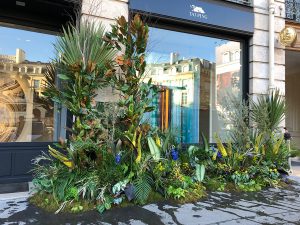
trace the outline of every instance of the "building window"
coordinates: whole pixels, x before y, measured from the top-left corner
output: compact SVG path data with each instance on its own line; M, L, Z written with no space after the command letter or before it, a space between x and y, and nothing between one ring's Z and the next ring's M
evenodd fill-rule
M33 88L38 89L40 88L40 80L38 80L34 79L33 82Z
M223 63L227 63L230 62L230 52L227 52L223 53Z
M186 92L183 92L181 97L182 101L181 99L182 105L182 106L186 106L187 104L187 96L188 96Z
M240 60L240 51L238 50L239 51L235 51L234 56L234 60L237 61L235 60Z
M216 132L224 135L228 126L228 121L223 118L227 113L225 109L226 97L230 94L242 99L242 63L240 57L236 54L236 59L229 64L231 60L231 52L238 52L240 55L241 47L240 41L227 40L216 38L173 31L151 27L150 29L147 64L148 69L165 67L170 68L174 51L179 59L176 63L177 67L181 66L183 71L177 70L175 76L170 76L166 73L159 76L153 76L146 74L146 81L152 78L153 82L161 84L161 89L155 101L157 110L150 116L157 119L152 123L162 129L170 128L175 129L178 134L178 140L183 143L199 143L201 140L201 133L204 133L210 142L214 142L213 135Z
M54 118L53 103L45 101L42 95L41 84L45 79L44 75L41 73L43 68L45 68L50 59L54 57L53 52L53 43L56 37L51 35L34 32L13 28L0 27L0 33L5 35L0 35L0 68L7 68L1 72L0 81L0 142L44 142L53 141L54 131Z

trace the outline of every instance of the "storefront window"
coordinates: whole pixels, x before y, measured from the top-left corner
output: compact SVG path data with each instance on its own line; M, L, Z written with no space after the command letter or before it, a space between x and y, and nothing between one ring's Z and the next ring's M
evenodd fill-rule
M0 27L0 142L42 142L53 141L54 127L54 115L52 103L43 98L43 85L44 77L43 73L47 64L54 56L53 43L56 37L51 35L11 28Z
M213 136L216 131L223 136L229 126L228 121L224 119L225 112L224 111L225 98L230 94L242 99L242 64L240 56L241 48L241 42L178 32L155 28L150 28L150 33L147 60L146 80L152 78L153 82L160 87L160 91L157 97L154 101L157 109L152 113L150 122L162 129L172 128L179 133L178 137L182 143L197 143L201 141L201 132L208 138L210 142L214 142Z

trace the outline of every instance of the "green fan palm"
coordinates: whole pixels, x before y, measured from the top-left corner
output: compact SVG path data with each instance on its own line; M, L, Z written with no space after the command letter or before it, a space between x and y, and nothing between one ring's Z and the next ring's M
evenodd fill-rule
M77 26L70 25L63 29L63 35L59 37L55 45L55 48L60 58L60 62L66 65L71 66L76 66L80 65L83 70L88 70L92 63L100 67L105 66L108 62L112 60L116 53L108 42L105 42L103 38L105 34L105 27L101 24L96 24L87 20L84 20Z
M112 68L113 60L116 54L115 48L113 48L111 43L105 41L103 38L105 34L105 29L103 25L84 20L76 26L70 24L65 28L63 28L62 36L59 37L54 45L57 53L57 59L53 61L51 66L48 66L45 75L47 79L47 85L45 89L45 96L58 103L66 107L77 118L73 131L79 132L87 116L92 114L95 94L98 89L108 85L109 81L108 72Z
M257 102L252 101L252 110L251 117L256 126L259 131L260 132L267 133L271 133L275 131L279 128L280 123L283 121L285 113L285 103L284 98L280 95L279 90L275 90L270 93L270 95L266 95L260 96L257 101Z
M49 99L67 108L73 115L76 118L71 130L72 134L70 138L74 151L72 150L75 166L82 167L93 165L90 162L96 159L98 149L90 146L86 145L81 148L74 148L76 143L88 143L93 142L95 146L99 146L104 142L105 132L100 120L98 119L100 115L95 106L95 98L97 90L109 84L110 77L108 71L112 70L114 58L116 54L116 51L112 44L104 40L105 32L104 26L87 20L83 20L75 26L70 24L62 30L62 35L59 37L54 45L57 57L45 71L46 85L44 95Z
M104 40L105 30L104 25L98 24L84 20L76 26L71 24L64 28L61 36L59 37L54 45L56 51L57 57L47 68L45 75L47 79L44 95L54 101L62 104L65 106L75 115L81 112L80 105L84 99L88 103L94 96L96 90L108 84L107 79L107 71L111 68L112 62L116 54L116 50L112 48L112 45ZM56 86L60 83L60 87Z

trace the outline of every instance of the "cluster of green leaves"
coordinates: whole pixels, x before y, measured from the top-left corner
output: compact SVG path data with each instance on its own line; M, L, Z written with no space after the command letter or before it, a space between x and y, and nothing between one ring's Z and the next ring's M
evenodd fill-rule
M71 138L67 141L63 140L54 148L49 146L49 152L53 157L58 159L71 169L88 169L101 161L101 150L107 139L107 129L102 119L101 111L98 110L95 101L96 92L99 88L103 88L109 84L109 74L107 71L112 67L113 61L116 51L109 43L103 40L105 29L101 24L97 25L86 20L83 20L75 25L69 24L62 32L62 36L59 37L54 45L57 57L47 68L45 73L46 81L43 94L46 98L61 106L66 108L70 111L74 118L74 122L71 128L67 128L71 131ZM63 149L64 153L60 152Z
M185 154L180 154L180 158L172 158L171 147L177 146L176 139L171 130L162 131L150 126L143 118L146 113L151 112L154 108L151 104L151 96L156 95L157 91L151 80L145 80L144 74L146 65L145 54L148 38L148 26L141 20L139 16L135 16L129 23L121 16L112 27L111 32L105 34L102 26L97 27L92 23L85 21L81 22L79 26L69 26L65 29L55 45L58 57L48 68L46 72L47 82L44 95L55 103L68 108L75 118L69 140L62 140L53 146L49 146L50 157L45 154L35 160L34 179L35 184L42 194L47 193L52 195L57 203L62 204L58 211L63 209L69 203L76 202L83 199L93 202L100 213L116 205L121 204L126 198L140 204L146 203L151 193L155 192L164 197L179 199L180 192L175 192L182 189L185 197L194 200L203 196L204 190L202 184L205 169L203 165L192 165L190 161L182 159ZM94 98L97 90L111 84L120 96L118 104L102 103L96 104ZM77 204L70 211L77 212L82 210L81 204ZM41 161L48 161L44 165Z
M290 155L287 145L284 140L283 134L279 132L279 125L284 117L285 105L284 100L280 95L279 91L276 90L268 95L262 96L256 101L247 102L238 100L231 95L227 100L227 109L231 119L228 123L231 127L228 138L223 140L215 133L216 146L203 149L194 146L190 147L192 153L199 163L206 166L207 175L205 181L210 187L213 182L217 183L216 187L224 190L229 183L234 184L236 189L246 191L255 191L267 186L276 186L280 178L278 170L284 171L288 172L288 158ZM249 118L254 122L250 123Z
M84 21L78 26L70 26L65 29L55 45L58 57L48 68L46 75L48 80L44 95L49 99L69 109L75 118L69 140L62 140L53 146L49 146L50 157L45 154L35 159L34 182L41 195L50 194L60 206L59 211L69 204L76 202L71 209L72 213L84 210L79 200L91 201L97 210L102 213L115 205L123 204L126 200L139 204L146 204L152 193L181 202L197 200L205 195L204 185L215 186L224 191L231 182L238 190L253 191L269 185L276 185L280 175L277 170L286 166L285 161L289 154L282 137L275 132L282 117L283 103L277 92L253 104L252 112L246 102L231 101L234 107L229 110L232 119L230 137L225 145L219 136L215 134L216 147L210 146L203 135L203 145L189 147L184 151L178 143L173 130L159 130L145 121L145 113L152 112L151 97L158 92L151 80L146 80L144 74L146 65L145 56L149 29L137 14L129 23L123 16L119 18L108 34L101 25L96 27L93 23ZM120 96L118 103L95 103L95 95L97 90L111 84ZM253 127L249 125L249 117L256 123L263 117L265 122Z

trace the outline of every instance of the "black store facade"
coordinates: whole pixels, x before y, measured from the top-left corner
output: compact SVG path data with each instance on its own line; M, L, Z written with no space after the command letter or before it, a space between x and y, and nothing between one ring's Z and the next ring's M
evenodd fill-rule
M208 0L150 0L129 0L129 19L135 14L140 14L149 23L149 42L147 52L147 72L144 80L150 79L162 89L159 95L153 102L157 106L155 111L147 116L151 124L164 129L171 128L177 131L179 140L183 143L199 143L203 132L213 143L213 135L216 131L222 134L230 124L227 117L228 111L225 104L227 95L231 94L239 98L245 98L248 92L249 62L249 40L252 36L254 31L254 16L252 7L224 1ZM43 76L44 68L53 56L54 51L52 45L62 26L75 17L75 10L81 6L76 1L58 0L48 1L44 0L16 1L2 0L0 4L0 184L17 183L30 181L31 160L43 151L47 151L47 146L61 137L65 137L65 130L67 113L51 103L45 101L42 96Z

